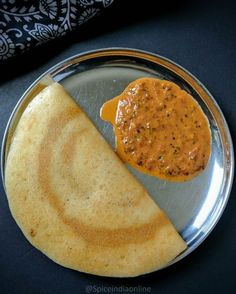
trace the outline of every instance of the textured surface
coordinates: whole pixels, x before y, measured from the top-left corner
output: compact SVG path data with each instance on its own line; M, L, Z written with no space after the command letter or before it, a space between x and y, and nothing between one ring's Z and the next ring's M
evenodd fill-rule
M32 1L32 0L23 1L15 0L10 1L0 0L0 61L5 60L14 56L19 55L28 50L54 39L58 39L61 37L74 30L80 25L85 23L97 15L103 12L104 9L112 4L113 0L92 1L82 0L65 0L61 1L47 0Z
M86 116L67 94L59 84L53 84L38 94L28 106L22 116L15 132L9 152L6 165L6 187L10 208L15 219L27 238L32 244L58 263L74 269L99 275L112 276L135 276L152 271L165 265L185 249L186 245L165 216L145 190L128 171L123 164Z
M117 152L125 162L129 162L136 168L148 174L164 179L175 181L184 181L192 178L205 169L210 156L211 135L208 121L196 100L185 91L180 88L174 83L168 81L150 78L141 78L129 84L125 90L118 96L104 104L102 110L102 118L113 123L116 136L116 144Z
M1 67L0 110L0 132L2 136L7 120L14 106L22 94L37 77L52 65L74 54L87 50L110 46L128 46L152 51L170 58L182 65L195 74L209 89L217 100L223 111L229 125L234 143L236 134L235 108L236 74L235 70L236 58L235 52L236 44L236 29L235 6L234 1L201 1L170 1L161 9L155 9L152 1L145 7L137 6L135 16L130 19L131 9L126 12L124 8L127 3L117 5L108 16L103 16L95 32L93 26L86 26L82 34L74 35L60 43L54 43L6 65ZM231 294L235 292L236 250L236 221L235 217L236 209L236 192L234 183L229 202L220 222L204 243L186 259L168 269L141 277L132 279L113 279L99 278L65 269L53 263L33 248L25 239L12 218L9 211L5 194L1 185L0 210L0 269L1 293L85 293L86 288L90 285L97 287L133 287L137 286L150 287L153 293L217 293L227 292ZM171 3L175 3L174 7L170 8ZM120 16L122 13L122 25Z

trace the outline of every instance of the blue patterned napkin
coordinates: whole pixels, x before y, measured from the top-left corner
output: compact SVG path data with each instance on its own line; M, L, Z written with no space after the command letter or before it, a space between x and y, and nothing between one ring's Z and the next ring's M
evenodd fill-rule
M53 39L58 38L75 29L103 11L107 7L111 5L114 0L61 0L57 1L51 0L41 0L37 1L27 0L0 0L0 61L5 60L11 57L19 54L29 49Z

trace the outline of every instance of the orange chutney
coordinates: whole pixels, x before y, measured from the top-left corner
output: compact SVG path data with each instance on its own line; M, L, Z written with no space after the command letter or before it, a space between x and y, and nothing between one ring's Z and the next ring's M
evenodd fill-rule
M184 181L192 178L205 169L210 156L211 146L211 135L208 120L199 105L193 97L174 83L169 81L150 78L141 78L129 84L124 91L120 95L105 103L101 109L101 118L112 123L116 137L116 151L122 160L129 163L142 172L164 179L175 181Z

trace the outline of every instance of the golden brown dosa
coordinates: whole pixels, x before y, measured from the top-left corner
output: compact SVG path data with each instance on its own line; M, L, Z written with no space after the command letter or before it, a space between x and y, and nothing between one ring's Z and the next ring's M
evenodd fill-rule
M7 194L11 211L17 223L29 241L36 247L56 262L66 267L81 271L99 275L120 277L135 276L153 271L164 266L186 248L185 243L166 216L158 207L150 197L142 185L133 177L87 117L59 84L55 83L38 94L28 106L24 112L18 124L9 152L6 164L5 181Z

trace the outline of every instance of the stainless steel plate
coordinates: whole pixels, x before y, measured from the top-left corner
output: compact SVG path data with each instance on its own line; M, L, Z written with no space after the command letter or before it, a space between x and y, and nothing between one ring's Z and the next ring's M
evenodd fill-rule
M220 109L211 95L203 85L190 73L170 60L151 53L130 49L112 48L88 52L77 55L64 61L50 69L32 84L19 101L11 116L5 132L2 148L2 175L4 183L4 166L11 139L22 112L32 98L35 90L39 83L46 83L49 76L63 85L84 110L110 144L114 146L114 137L111 125L101 120L99 114L100 108L105 101L121 93L130 82L140 77L150 76L173 81L192 95L198 101L209 120L212 134L212 151L209 163L205 171L191 181L180 183L172 183L142 174L128 166L131 171L147 189L152 197L167 214L188 244L188 249L169 264L174 263L190 253L206 238L218 221L227 203L233 179L234 159L232 142L226 122Z

